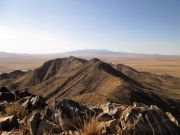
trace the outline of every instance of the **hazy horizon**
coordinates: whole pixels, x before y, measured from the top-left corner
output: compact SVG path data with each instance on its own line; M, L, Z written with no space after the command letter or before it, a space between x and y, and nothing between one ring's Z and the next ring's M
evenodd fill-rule
M33 0L29 1L19 0L0 0L0 52L21 53L39 53L43 54L52 53L59 53L77 50L90 49L106 49L111 51L144 54L146 54L180 55L180 1L174 0L154 0L150 1L138 0L135 1L131 0L116 0L112 1L106 0L101 0L97 1L93 0L89 1L77 0Z
M86 56L90 55L90 56L94 54L95 55L96 53L97 57L99 55L103 55L103 51L105 53L104 56L105 55L109 56L107 55L112 56L115 52L117 56L119 55L119 57L121 57L121 53L124 54L129 54L133 56L134 55L140 56L142 55L157 56L155 55L159 56L157 55L162 56L175 56L180 57L180 55L176 54L167 54L151 53L135 53L131 52L131 53L128 52L116 51L105 49L80 49L78 50L74 50L56 53L57 52L53 53L30 53L26 52L28 53L24 52L26 53L20 52L21 53L16 52L12 52L0 51L0 53L10 54L25 55L54 55L58 54L61 55L65 54L66 55L70 55L68 56L75 54L75 56L78 56L78 52L82 53L84 55L88 55ZM106 53L110 53L108 54L106 54ZM120 53L118 54L116 53ZM74 54L71 54L72 53ZM88 54L85 54L86 53Z

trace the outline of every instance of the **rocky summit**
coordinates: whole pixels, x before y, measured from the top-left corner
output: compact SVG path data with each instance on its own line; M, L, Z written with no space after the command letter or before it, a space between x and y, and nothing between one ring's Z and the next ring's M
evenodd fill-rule
M9 100L5 98L1 101L0 108L1 115L0 122L1 134L6 135L10 134L15 135L23 134L30 135L42 135L46 134L51 135L55 134L64 135L110 135L108 134L117 135L176 135L180 134L180 128L178 122L174 116L169 112L165 112L161 109L155 105L147 105L135 102L131 105L127 105L116 103L109 102L105 104L98 106L87 106L72 100L67 99L58 101L56 100L50 105L46 104L43 97L37 96L23 91L21 92L10 93L16 97L14 101L8 102ZM2 88L5 89L5 87Z
M141 72L127 66L120 64L115 65L113 64L104 62L96 58L90 60L86 60L70 56L66 58L59 58L45 62L42 66L34 70L25 72L17 71L0 74L0 122L1 134L12 134L17 135L21 134L28 135L49 135L53 134L68 135L152 135L180 135L180 129L179 125L180 119L180 79L169 75L158 75L146 72Z

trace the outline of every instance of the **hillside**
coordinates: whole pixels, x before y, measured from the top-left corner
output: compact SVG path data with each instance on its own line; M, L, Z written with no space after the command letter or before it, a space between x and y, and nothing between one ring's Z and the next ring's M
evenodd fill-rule
M167 75L156 75L151 73L145 72L140 72L127 66L120 64L115 65L106 63L100 60L95 58L90 60L86 60L74 57L70 56L72 57L54 59L46 62L40 67L23 75L16 78L6 79L1 79L0 83L14 90L26 90L32 93L43 96L49 104L55 99L59 100L66 99L72 99L85 104L90 105L99 105L105 103L109 101L124 104L131 104L134 102L139 102L147 104L154 104L158 106L167 112L171 112L180 121L180 79Z

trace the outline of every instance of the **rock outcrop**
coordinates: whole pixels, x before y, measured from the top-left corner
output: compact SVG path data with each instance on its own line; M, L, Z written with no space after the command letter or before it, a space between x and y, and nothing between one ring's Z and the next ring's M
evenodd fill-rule
M180 129L179 124L176 118L169 112L165 112L161 109L155 105L147 105L140 103L136 103L129 105L114 103L110 102L99 106L88 106L72 100L64 99L66 100L56 101L51 105L46 104L44 98L24 92L17 92L13 95L19 95L19 98L17 98L9 104L5 99L0 105L1 109L0 128L2 134L6 134L8 132L14 134L29 134L33 135L44 134L77 135L88 134L108 135L112 134L125 135L180 135ZM18 114L21 109L27 110L27 114L22 115ZM8 109L6 108L8 105L12 105ZM1 93L7 93L6 90ZM18 108L14 107L19 104Z
M144 107L140 106L138 107L134 106L130 106L125 109L122 113L120 117L120 122L123 133L123 134L142 135L142 134L149 135L173 135L180 134L180 128L174 122L170 120L168 116L159 108L156 106L152 105L150 106L146 106Z
M70 100L64 100L57 103L55 104L53 109L52 111L53 117L56 122L60 124L63 130L74 130L76 128L80 128L82 125L83 120L86 120L88 116L89 113L90 115L90 110L86 107L82 105L77 102Z
M71 131L76 132L74 131L81 133L81 128L87 124L91 119L95 119L98 124L102 134L106 135L107 134L133 135L176 135L180 134L180 127L175 119L172 115L168 113L168 115L159 108L154 105L149 106L144 104L134 103L134 105L122 105L114 103L109 103L101 106L105 108L93 107L89 108L85 106L71 100L65 100L58 102L51 108L47 111L45 119L49 121L49 117L52 117L50 127L53 127L52 123L57 124L56 122L60 123L61 128L63 133ZM97 114L93 113L95 110L102 113ZM87 112L91 112L91 115L87 115ZM81 125L79 126L79 122Z
M42 96L37 96L33 95L32 96L26 97L22 104L22 106L26 108L27 110L28 108L28 111L32 112L33 110L42 109L46 106L46 104L44 98L40 97Z

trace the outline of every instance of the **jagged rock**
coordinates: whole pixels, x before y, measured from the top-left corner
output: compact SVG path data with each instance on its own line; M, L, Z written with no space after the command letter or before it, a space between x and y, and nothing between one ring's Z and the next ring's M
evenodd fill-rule
M38 125L39 124L41 119L40 118L40 113L39 112L35 112L31 117L28 122L30 130L31 135L36 135L37 131Z
M10 92L6 87L0 86L0 92Z
M60 123L61 126L64 131L73 130L73 129L81 127L82 125L83 120L85 120L87 118L89 109L82 105L77 102L75 102L71 100L62 100L64 101L60 101L55 107L54 110L53 114L54 112L54 121L58 123Z
M11 102L15 100L15 95L13 93L7 92L0 92L0 101L4 101Z
M44 99L42 97L38 96L35 96L31 98L31 102L33 106L42 105L44 104Z
M153 105L149 107L147 106L140 107L134 106L130 106L125 109L122 114L120 120L121 125L123 132L123 134L134 135L176 135L180 134L180 130L178 126L170 120L168 116L159 108Z
M11 131L9 130L14 129L18 128L19 124L18 125L17 117L13 115L13 116L6 117L4 118L0 118L0 129L3 131Z
M101 107L105 113L111 114L112 115L116 113L118 108L119 107L123 105L120 104L112 103L108 102L108 103L101 105Z
M93 112L93 115L97 116L104 111L103 110L103 109L99 107L93 107L89 109Z
M178 127L179 125L179 124L175 117L170 113L168 112L166 112L166 114L172 122L174 122Z
M48 133L58 134L62 132L62 129L60 127L53 123L47 120L43 120L39 123L38 130L38 134L41 134L39 135L44 134L42 133L46 131Z
M34 96L32 97L28 97L24 102L23 104L22 102L22 106L29 110L30 111L32 111L38 109L43 109L46 105L44 98L43 98L40 96Z
M24 99L23 98L31 96L33 94L28 93L30 92L24 91L15 91L16 98L20 99Z
M120 126L119 128L118 120L114 119L106 122L101 123L103 128L102 133L103 135L116 134L121 134L122 132Z
M51 109L47 107L44 114L43 119L50 121L54 121L52 119L53 115L52 117L53 113L53 109L52 111Z
M102 108L104 112L109 114L115 118L119 118L124 109L128 108L127 107L127 105L123 105L115 103L110 103L109 101L109 103L102 105L101 104L101 108Z
M112 116L107 113L100 113L102 114L98 115L98 121L105 121L103 122L107 121L112 120Z
M27 108L31 105L30 101L30 97L26 98L19 102L23 102L22 105L23 107Z

